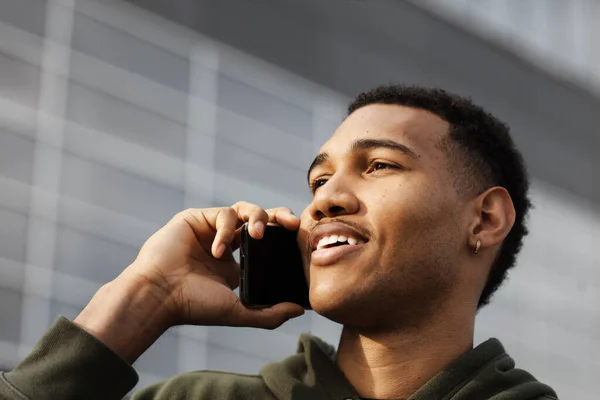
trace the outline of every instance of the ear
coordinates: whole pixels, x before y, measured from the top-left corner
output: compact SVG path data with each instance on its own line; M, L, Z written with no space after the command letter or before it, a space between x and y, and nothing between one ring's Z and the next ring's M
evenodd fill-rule
M515 212L512 200L506 189L502 187L492 187L477 197L475 205L478 218L475 218L469 232L469 244L473 250L477 247L477 240L481 241L480 252L501 244L510 231L515 221Z

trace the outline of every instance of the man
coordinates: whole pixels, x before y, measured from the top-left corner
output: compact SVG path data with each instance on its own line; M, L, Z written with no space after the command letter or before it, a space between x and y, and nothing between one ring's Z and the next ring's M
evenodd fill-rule
M557 399L553 390L518 368L495 338L472 349L476 310L487 303L513 265L526 231L525 220L530 205L526 170L504 124L469 101L435 88L383 86L359 95L349 108L349 114L310 166L308 177L314 199L298 219L285 207L266 211L245 202L230 207L187 210L177 215L145 243L135 261L116 279L102 287L73 323L60 318L28 357L14 371L1 375L0 394L8 399L119 399L135 385L137 377L130 365L171 326L183 324L263 327L273 329L304 312L299 306L287 303L261 310L245 309L231 290L238 285L238 268L231 251L241 224L248 221L253 238L261 238L266 223L276 223L298 232L314 311L344 326L337 352L316 338L304 334L300 339L299 352L280 363L266 365L256 377L212 372L190 372L134 394L134 399L381 399L528 400ZM318 247L320 239L343 236L341 246Z

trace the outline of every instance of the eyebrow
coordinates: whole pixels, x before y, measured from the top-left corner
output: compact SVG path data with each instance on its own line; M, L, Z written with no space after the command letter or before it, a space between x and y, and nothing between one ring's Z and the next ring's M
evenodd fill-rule
M417 160L421 157L407 146L388 139L358 139L351 144L348 151L350 153L356 153L361 151L370 150L381 148L391 149L392 150L401 152L406 155ZM330 157L328 153L324 152L317 155L310 166L307 175L307 180L310 180L310 175L313 169L325 163Z

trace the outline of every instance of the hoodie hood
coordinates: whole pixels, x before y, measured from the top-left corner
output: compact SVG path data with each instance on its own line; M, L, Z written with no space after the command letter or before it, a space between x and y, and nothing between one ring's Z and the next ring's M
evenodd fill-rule
M408 399L411 400L439 399L448 400L478 400L482 399L505 400L518 400L557 399L556 393L548 386L539 382L529 373L515 367L515 362L506 352L501 343L496 339L489 339L457 359L444 370L433 377L420 390Z
M555 392L548 386L538 382L530 373L516 368L513 360L505 351L501 343L496 339L489 339L453 362L443 371L433 377L407 400L480 400L484 399L503 400L546 400L557 399ZM280 400L332 400L361 399L335 363L335 349L318 338L304 333L300 338L296 354L278 363L269 364L262 368L260 374L266 385L275 397Z
M260 370L260 374L267 386L278 400L310 400L331 400L358 399L359 397L335 363L335 348L318 338L307 334L301 334L296 354L287 358L281 362L268 364Z

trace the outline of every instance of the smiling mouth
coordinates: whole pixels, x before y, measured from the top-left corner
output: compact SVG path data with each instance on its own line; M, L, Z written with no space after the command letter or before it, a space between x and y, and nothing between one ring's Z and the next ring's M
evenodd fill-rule
M323 247L319 247L311 253L310 262L313 266L322 267L331 266L356 255L359 254L364 247L365 241L356 242L354 245L343 241L341 242L337 241L334 243L328 243L323 245Z
M347 245L354 246L365 244L365 240L346 235L329 235L321 238L318 243L315 250L318 250Z

